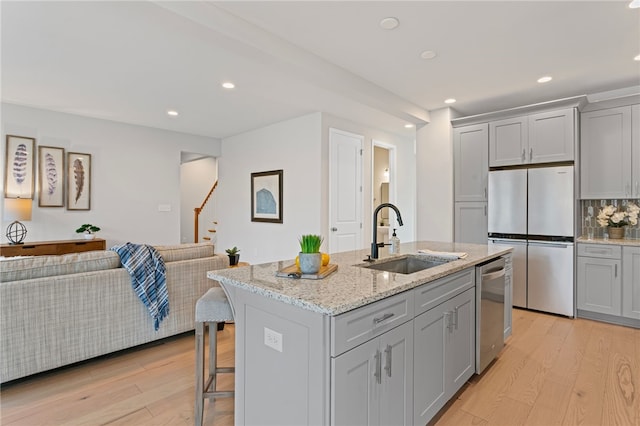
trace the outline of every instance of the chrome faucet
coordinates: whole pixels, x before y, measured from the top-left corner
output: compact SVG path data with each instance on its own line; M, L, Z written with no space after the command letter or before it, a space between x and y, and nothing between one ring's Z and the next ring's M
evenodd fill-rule
M394 205L390 203L382 203L374 209L373 218L373 236L372 240L371 249L370 259L378 259L378 248L384 246L384 243L377 244L377 217L378 213L382 208L387 207L391 208L396 212L397 219L399 226L403 226L403 223L399 209Z

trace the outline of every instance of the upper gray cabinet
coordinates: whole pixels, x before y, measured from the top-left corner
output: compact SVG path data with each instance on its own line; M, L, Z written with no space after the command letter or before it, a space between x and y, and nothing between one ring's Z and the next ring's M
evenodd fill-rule
M572 161L574 160L575 133L575 108L566 108L489 122L489 166L494 167Z
M581 199L598 199L640 197L640 105L633 105L588 112L581 114Z
M482 124L453 128L454 152L455 188L455 202L487 201L488 159L488 124L484 123Z

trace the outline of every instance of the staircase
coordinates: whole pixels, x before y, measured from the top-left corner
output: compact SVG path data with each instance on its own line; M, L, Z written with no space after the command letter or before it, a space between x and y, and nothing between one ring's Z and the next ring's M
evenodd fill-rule
M197 243L199 242L199 216L205 206L211 197L219 182L216 180L205 198L202 203L199 207L194 208L194 242ZM207 229L207 234L201 238L206 241L210 241L216 232L215 228L218 222L214 221L212 223L213 226Z

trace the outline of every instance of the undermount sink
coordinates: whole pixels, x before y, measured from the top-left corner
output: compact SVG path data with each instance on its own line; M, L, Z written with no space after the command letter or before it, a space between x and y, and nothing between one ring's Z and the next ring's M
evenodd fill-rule
M410 274L434 267L450 262L450 260L432 258L423 256L406 256L408 257L397 258L387 261L380 261L367 265L357 265L364 268L390 272L404 274Z

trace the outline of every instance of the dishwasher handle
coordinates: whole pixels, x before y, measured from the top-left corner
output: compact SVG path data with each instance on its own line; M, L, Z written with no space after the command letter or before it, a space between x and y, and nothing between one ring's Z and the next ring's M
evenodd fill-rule
M489 281L497 279L504 276L505 274L505 268L502 268L502 269L492 272L482 274L482 280L485 281Z

